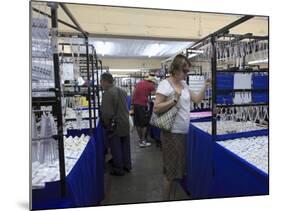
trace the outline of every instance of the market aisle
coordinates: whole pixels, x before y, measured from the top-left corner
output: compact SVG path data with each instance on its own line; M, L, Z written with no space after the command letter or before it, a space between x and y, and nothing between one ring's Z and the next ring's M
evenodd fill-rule
M118 177L109 175L109 164L106 164L106 172L105 176L106 188L106 197L102 204L117 204L128 203L149 202L162 201L163 176L162 161L162 153L159 147L157 147L154 139L148 139L153 144L149 147L145 148L140 148L137 143L137 134L135 129L131 135L131 144L132 164L133 168L131 172L125 174L125 176ZM176 193L176 199L179 200L186 199L190 199L179 186Z

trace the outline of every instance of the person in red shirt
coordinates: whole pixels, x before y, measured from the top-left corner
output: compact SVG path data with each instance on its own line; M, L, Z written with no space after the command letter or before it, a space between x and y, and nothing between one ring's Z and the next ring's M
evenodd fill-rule
M135 87L134 91L132 95L132 102L131 100L134 110L134 123L136 127L139 138L139 146L142 147L150 146L151 144L146 141L145 138L147 131L147 127L149 123L151 115L148 109L148 98L151 93L155 92L156 79L154 77L150 76L142 80L135 85Z

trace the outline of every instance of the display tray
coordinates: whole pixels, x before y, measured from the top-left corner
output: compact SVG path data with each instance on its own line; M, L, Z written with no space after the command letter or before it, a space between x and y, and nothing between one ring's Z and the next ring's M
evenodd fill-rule
M98 205L104 198L104 150L103 129L100 124L94 131L94 135L90 139L78 160L69 173L66 178L66 184L67 193L65 197L62 197L60 193L60 181L48 182L45 184L45 188L32 190L32 209L54 209L72 207L85 206L89 206Z

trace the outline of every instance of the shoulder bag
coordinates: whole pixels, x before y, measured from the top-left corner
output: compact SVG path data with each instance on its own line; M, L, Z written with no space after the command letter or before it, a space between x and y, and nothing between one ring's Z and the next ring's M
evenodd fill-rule
M160 128L160 129L165 131L170 132L174 123L175 119L179 109L178 106L175 105L168 110L159 114L155 114L157 113L153 112L150 120L150 125ZM170 81L168 79L168 81L173 89L175 89L174 88Z

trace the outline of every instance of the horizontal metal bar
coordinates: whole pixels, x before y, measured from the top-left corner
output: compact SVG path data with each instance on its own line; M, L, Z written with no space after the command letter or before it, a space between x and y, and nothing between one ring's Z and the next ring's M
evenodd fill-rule
M135 36L125 35L118 35L108 34L104 34L88 33L88 36L91 38L106 38L129 39L144 40L148 40L167 41L176 41L191 42L195 42L199 40L200 39L191 38L187 38L169 37L170 38L163 37L159 37L143 36L133 35ZM69 37L78 36L79 38L83 38L79 33L75 32L59 32L59 35L63 37Z
M64 120L68 121L75 121L78 119L74 118L68 118ZM91 120L98 119L100 118L97 117L92 117ZM89 120L89 118L82 118L82 120Z
M199 46L197 46L197 45L210 38L213 36L217 36L221 34L224 34L230 30L228 29L230 29L250 19L254 17L255 16L250 15L246 15L242 17L226 26L208 35L196 42L187 49L192 49Z
M220 73L261 73L268 72L268 69L260 69L258 70L218 70L215 72Z
M223 105L221 104L217 104L216 107L220 107L222 108L227 107L225 108L232 107L244 107L259 106L267 106L270 104L266 103L254 103L250 104L234 104L236 105L232 104Z
M57 101L56 97L32 97L32 104L50 105L58 103L57 102Z
M59 91L55 88L49 88L45 89L32 89L32 92L55 92Z
M88 96L88 93L74 92L66 92L62 95L66 96L64 97L68 97L79 96L77 95L81 96Z
M268 40L269 38L269 36L255 36L251 34L253 33L248 33L244 35L230 34L226 34L221 36L221 37L225 37L229 38L233 37L234 38L238 38L238 42L240 39L240 41L244 39L248 39L263 40ZM237 39L236 40L237 42Z
M41 110L32 110L32 112L46 112L44 111L48 112L51 112L53 110L51 109L43 109Z
M259 92L268 91L268 89L217 89L217 93L223 93L228 92L226 93L231 92Z
M68 57L74 57L72 56L77 57L78 57L79 54L79 57L85 57L88 55L84 53L77 54L79 53L59 53L59 56Z
M54 139L54 140L58 139L58 135L51 135L53 136L44 137L32 138L32 141L37 141L50 139Z

